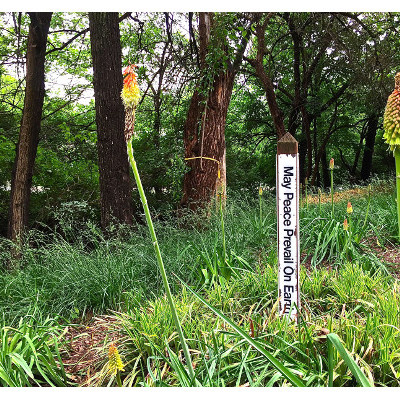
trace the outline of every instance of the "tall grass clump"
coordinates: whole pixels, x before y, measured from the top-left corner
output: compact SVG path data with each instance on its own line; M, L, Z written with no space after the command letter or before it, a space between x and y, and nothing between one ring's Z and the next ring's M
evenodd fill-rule
M266 265L244 273L239 277L232 277L223 288L217 284L200 292L182 283L182 290L173 297L180 316L185 337L190 338L192 358L197 384L203 386L398 386L400 382L396 372L400 366L396 351L400 343L398 326L400 298L398 289L390 276L364 271L360 264L347 263L340 269L331 271L317 270L301 271L302 308L298 325L277 315L276 268ZM125 312L116 313L117 322L110 327L123 334L119 347L125 370L122 379L123 386L190 386L190 380L185 370L168 302L165 297L147 301L138 294L132 293Z
M2 327L0 331L0 386L7 387L54 386L68 386L70 383L65 372L60 354L58 342L61 336L61 328L56 320L48 318L41 322L36 319L34 315L28 315L21 319L16 327L6 326Z
M393 222L389 217L390 211L385 208L390 204L391 193L386 190L378 195L372 195L373 190L381 190L383 185L378 183L374 188L368 187L367 191L362 190L367 193L365 197L356 196L358 188L351 189L348 193L354 193L354 199L348 196L342 197L338 194L339 201L335 204L336 211L332 218L325 216L331 214L328 210L332 211L332 207L328 205L328 201L322 202L320 196L314 199L314 205L307 210L302 212L300 221L301 229L301 246L312 267L316 267L325 264L340 266L345 261L363 261L367 268L386 270L384 263L370 250L370 241L384 244L390 237L394 227Z

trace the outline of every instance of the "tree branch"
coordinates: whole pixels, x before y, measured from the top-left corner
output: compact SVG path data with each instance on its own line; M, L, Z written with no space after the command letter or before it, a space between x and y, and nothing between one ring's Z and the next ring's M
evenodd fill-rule
M64 49L70 45L74 40L90 31L89 30L89 28L83 29L85 30L80 31L76 34L70 39L59 47L58 48L54 48L46 52L46 56L54 52L63 50ZM119 22L120 22L127 18L131 16L132 12L128 12L124 14L119 18Z

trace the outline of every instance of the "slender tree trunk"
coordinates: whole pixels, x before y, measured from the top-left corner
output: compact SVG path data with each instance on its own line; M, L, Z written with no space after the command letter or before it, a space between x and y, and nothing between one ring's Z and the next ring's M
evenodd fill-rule
M306 175L307 179L310 179L312 173L313 159L313 149L310 125L311 127L311 122L309 113L308 113L305 108L305 107L304 103L301 107L302 117L302 128L306 139L307 147L307 164Z
M330 175L328 167L328 163L326 151L326 147L324 147L322 153L321 159L322 163L321 167L322 167L323 184L324 188L326 188L330 187Z
M306 174L307 172L305 166L306 168L307 147L307 140L303 133L300 137L299 144L299 175L300 181L303 185L305 182Z
M11 190L9 214L8 234L9 238L15 241L21 236L28 224L30 195L34 164L38 146L45 89L44 81L45 75L44 67L47 39L52 13L47 13L33 12L29 13L31 21L29 31L27 50L26 73L26 83L24 105L19 136L11 181Z
M95 103L96 114L98 158L100 181L101 223L103 228L108 227L113 220L120 223L132 224L133 219L133 212L128 158L124 134L125 117L123 104L120 96L123 86L120 37L118 13L98 12L89 13L89 21L91 41L91 50L93 62Z
M260 80L265 91L270 112L277 135L277 139L279 140L285 135L286 131L284 124L284 114L277 104L275 92L272 81L270 77L265 70L263 63L263 58L266 50L265 47L265 32L270 18L265 18L264 22L259 21L256 27L257 47L257 54L255 60L247 59L255 69L257 75Z
M371 115L368 119L368 126L366 134L366 142L364 151L363 156L361 172L361 180L367 180L370 176L372 168L372 160L374 151L375 139L377 131L379 118L378 119L378 115Z

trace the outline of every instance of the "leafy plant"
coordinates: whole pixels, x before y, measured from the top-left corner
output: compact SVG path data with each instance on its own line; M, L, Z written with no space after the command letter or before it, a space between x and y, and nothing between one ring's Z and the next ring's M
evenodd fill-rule
M0 382L1 386L19 387L28 386L67 386L69 383L63 365L58 345L58 341L60 338L60 328L54 319L46 319L41 325L32 315L21 319L17 328L6 326L1 329L0 348Z
M360 386L367 387L374 386L368 379L357 364L354 361L345 348L342 344L339 337L335 333L331 333L327 335L328 343L328 361L329 377L329 381L328 386L333 386L334 376L333 378L334 370L334 362L333 360L334 356L333 347L335 348L342 358L356 379Z

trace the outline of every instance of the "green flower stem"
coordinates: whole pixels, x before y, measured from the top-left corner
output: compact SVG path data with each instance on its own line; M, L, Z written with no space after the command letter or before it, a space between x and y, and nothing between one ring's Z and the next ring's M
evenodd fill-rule
M318 189L318 193L319 209L319 216L321 216L321 200L322 194L321 189Z
M328 387L333 387L333 375L334 371L333 352L333 346L330 340L327 340L328 356Z
M122 383L119 369L116 374L116 382L118 386L118 387L122 387Z
M394 151L395 162L396 166L396 177L397 197L397 207L398 227L398 239L400 242L400 150L397 146Z
M300 189L299 187L300 197L300 209L302 208L303 204L303 187L301 182L300 185Z
M370 204L371 198L371 185L369 185L368 188L368 201L366 213L363 225L363 229L366 225L369 213Z
M305 182L305 192L306 206L307 211L308 209L308 180L306 177Z
M222 193L219 194L220 202L220 209L221 227L222 234L223 246L224 260L226 263L227 258L226 245L225 233L224 222L223 208L222 203Z
M333 169L330 170L331 182L331 216L333 219L334 211L334 200L333 183Z
M172 314L176 329L177 329L183 350L185 356L190 378L195 386L196 383L194 370L193 368L191 358L186 342L172 296L169 285L159 246L146 198L137 167L133 154L132 143L132 139L127 141L127 148L129 159L134 175L139 192L144 211L156 255L157 260L164 286L169 304Z

